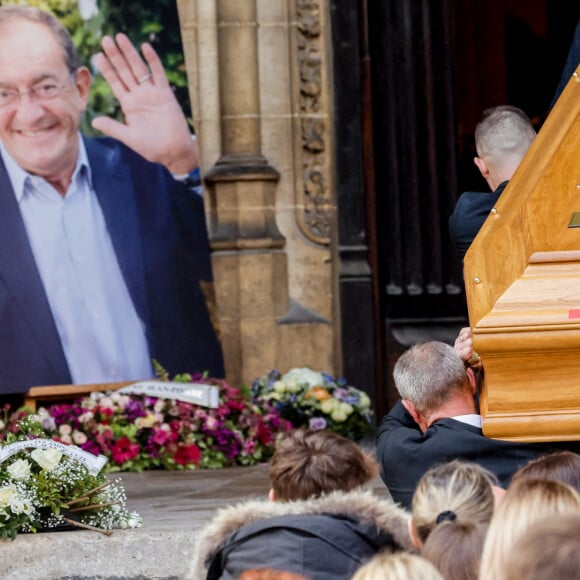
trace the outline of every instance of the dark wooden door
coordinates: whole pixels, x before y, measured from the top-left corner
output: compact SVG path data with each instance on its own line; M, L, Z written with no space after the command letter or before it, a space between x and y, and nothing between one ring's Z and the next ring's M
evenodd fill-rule
M447 222L458 195L466 189L486 190L486 186L473 165L473 131L485 107L508 103L522 107L539 126L549 111L580 11L578 1L512 0L333 0L331 21L335 66L335 127L337 147L339 246L344 373L351 382L362 381L375 401L379 417L397 399L391 380L392 366L402 351L415 341L435 339L452 341L459 328L467 323L461 264L448 237Z

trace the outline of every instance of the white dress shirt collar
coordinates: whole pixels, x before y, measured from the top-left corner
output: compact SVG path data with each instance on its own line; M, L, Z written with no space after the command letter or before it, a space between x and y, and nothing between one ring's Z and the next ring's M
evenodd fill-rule
M453 417L451 418L455 420L481 429L483 425L482 417L478 414L467 414Z
M20 204L25 193L28 180L32 183L40 178L32 174L21 168L8 152L0 140L0 150L8 175L13 187L17 202ZM93 189L92 175L84 142L81 133L78 134L79 146L77 161L71 181L72 183L81 172L86 177L90 189Z

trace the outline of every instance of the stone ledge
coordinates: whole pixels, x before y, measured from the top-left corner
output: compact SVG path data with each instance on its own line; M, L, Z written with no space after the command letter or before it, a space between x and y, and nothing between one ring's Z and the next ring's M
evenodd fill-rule
M110 537L91 531L68 531L19 535L14 542L1 542L0 580L205 580L191 577L190 569L193 558L196 534L213 516L217 509L246 500L260 498L266 500L269 488L268 465L262 464L257 466L195 471L158 471L118 474L123 480L127 493L129 509L137 511L144 519L143 527L135 530L115 530ZM388 491L378 478L369 485L377 495L388 497Z
M153 531L140 529L136 530L115 530L113 536L107 537L97 533L85 531L57 532L17 536L16 541L2 544L2 572L0 576L3 580L130 580L194 580L188 571L193 555L195 533L187 531Z

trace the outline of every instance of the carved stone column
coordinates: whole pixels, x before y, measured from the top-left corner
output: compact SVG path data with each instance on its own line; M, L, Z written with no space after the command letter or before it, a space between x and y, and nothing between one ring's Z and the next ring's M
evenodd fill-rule
M219 283L215 289L228 378L235 383L253 378L275 364L276 322L288 309L287 275L287 259L284 250L285 240L277 227L275 219L275 191L280 174L267 162L261 151L256 0L217 0L218 49L222 152L221 156L205 177L209 195L209 224L213 255L214 274Z
M194 121L200 145L205 201L212 249L217 307L228 381L246 383L274 367L283 372L294 366L306 366L339 373L340 365L337 354L334 252L331 245L335 207L332 197L332 153L327 63L327 7L314 0L178 0Z

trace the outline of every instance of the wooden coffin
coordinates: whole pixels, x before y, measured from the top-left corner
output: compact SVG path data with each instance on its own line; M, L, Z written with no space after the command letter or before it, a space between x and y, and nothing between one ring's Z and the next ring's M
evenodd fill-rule
M496 438L526 441L560 441L580 439L580 67L578 67L528 152L468 251L463 264L470 323L474 336L474 348L483 360L484 376L480 397L485 435Z

